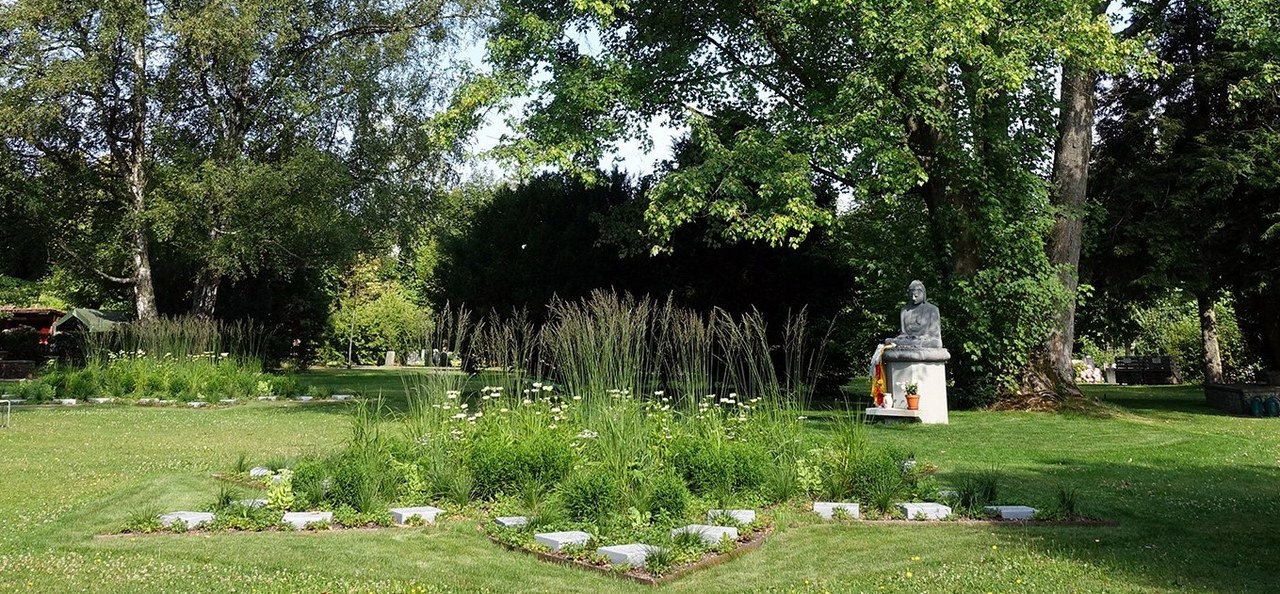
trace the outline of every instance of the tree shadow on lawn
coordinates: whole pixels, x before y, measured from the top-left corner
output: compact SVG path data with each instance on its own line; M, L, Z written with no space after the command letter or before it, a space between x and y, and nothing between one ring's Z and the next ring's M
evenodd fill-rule
M1112 576L1123 575L1128 582L1177 591L1190 589L1227 592L1275 592L1280 579L1280 474L1279 468L1260 465L1186 466L1174 460L1144 465L1084 462L1065 472L1079 488L1083 512L1120 523L1116 528L1031 527L1015 525L996 525L1005 536L1025 538L1026 546L1039 549L1049 556L1087 563L1102 568ZM1038 486L1038 502L1053 502L1055 485L1064 482L1057 470L1031 471L1023 490Z
M1175 413L1220 416L1231 416L1226 413L1210 407L1206 401L1202 385L1136 386L1102 385L1081 385L1084 394L1097 399L1105 405L1109 405L1164 418Z

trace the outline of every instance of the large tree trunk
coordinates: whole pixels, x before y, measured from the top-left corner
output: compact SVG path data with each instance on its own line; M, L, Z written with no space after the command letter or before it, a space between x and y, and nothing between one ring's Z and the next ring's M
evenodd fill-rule
M217 295L221 277L213 268L212 265L206 265L197 275L193 298L193 312L198 316L212 319L216 312Z
M158 318L148 244L148 228L145 217L147 176L146 167L146 150L145 125L147 114L146 87L146 51L144 38L139 40L134 52L132 102L133 111L132 136L130 141L129 170L128 180L131 200L130 204L131 216L129 238L133 264L133 284L137 319L143 321Z
M1199 314L1202 342L1202 354L1204 377L1205 383L1220 383L1224 381L1222 364L1220 352L1214 300L1209 293L1197 294L1197 303Z
M1063 65L1059 133L1053 168L1054 191L1050 200L1056 211L1055 222L1048 238L1047 247L1050 262L1059 272L1059 278L1068 296L1061 309L1054 313L1055 327L1033 355L1031 363L1023 378L1021 389L1022 395L1059 400L1081 394L1076 384L1072 362L1076 297L1086 195L1094 113L1095 73L1070 61Z

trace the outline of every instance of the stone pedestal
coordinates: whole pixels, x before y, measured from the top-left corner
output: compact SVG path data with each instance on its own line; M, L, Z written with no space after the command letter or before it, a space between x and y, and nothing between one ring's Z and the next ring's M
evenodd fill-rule
M949 422L946 385L945 363L950 357L949 352L944 349L925 348L927 349L889 349L884 352L883 359L886 365L887 384L894 409L907 409L905 389L907 384L916 383L920 399L918 417L923 424L945 424Z

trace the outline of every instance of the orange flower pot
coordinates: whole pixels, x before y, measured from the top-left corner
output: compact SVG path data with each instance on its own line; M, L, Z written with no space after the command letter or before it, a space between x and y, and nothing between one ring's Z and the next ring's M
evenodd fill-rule
M919 408L920 396L917 394L906 394L907 410L918 410Z

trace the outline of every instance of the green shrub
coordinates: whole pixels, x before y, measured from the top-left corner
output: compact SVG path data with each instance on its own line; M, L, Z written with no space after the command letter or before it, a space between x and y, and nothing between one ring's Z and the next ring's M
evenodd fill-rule
M704 495L729 489L734 482L735 462L731 455L727 455L726 448L714 446L692 437L681 437L672 446L672 464L693 492Z
M496 434L481 437L472 444L467 457L467 466L474 477L476 494L482 497L490 498L501 492L515 493L523 486L531 482L550 484L557 482L571 469L573 462L573 453L568 443L549 432L541 432L521 440L512 440Z
M292 478L293 484L293 491L300 505L304 507L312 507L319 506L328 499L330 489L333 483L333 471L325 460L309 459L298 462Z
M664 471L654 475L648 491L647 511L654 517L663 517L671 519L678 519L684 516L687 510L691 495L687 486L683 480L672 471Z
M559 492L564 509L573 520L603 524L615 511L622 491L617 477L600 469L593 468L572 472L559 486Z

